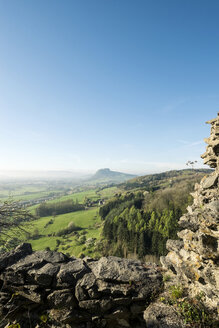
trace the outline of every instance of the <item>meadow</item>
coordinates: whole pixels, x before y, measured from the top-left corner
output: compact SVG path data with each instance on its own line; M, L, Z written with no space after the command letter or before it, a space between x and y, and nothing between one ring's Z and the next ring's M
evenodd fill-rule
M86 210L38 218L26 225L25 229L27 232L24 236L24 240L31 243L34 250L42 250L47 248L61 252L66 253L71 256L88 256L97 257L101 255L98 250L98 246L101 238L102 226L102 222L99 213L99 207L96 205L89 207ZM89 189L81 192L77 192L50 200L48 203L59 202L65 201L70 199L81 204L87 201L96 202L100 199L106 200L118 191L117 187L108 187L110 188L93 189ZM63 235L59 235L60 231L67 228L73 223L76 227L76 231ZM30 211L34 214L35 210L38 205L29 207Z
M52 216L40 218L36 220L31 223L31 227L27 226L26 230L31 234L32 238L26 240L31 243L34 250L42 250L49 247L52 250L56 250L65 253L67 253L72 256L77 256L81 255L82 250L84 255L88 255L97 256L98 251L95 251L95 244L100 238L102 225L101 220L98 213L99 208L95 207L84 211L74 212L51 217ZM79 229L78 231L62 236L57 236L57 233L61 230L68 227L68 226L72 221ZM91 240L89 245L89 238L96 238L93 240ZM88 245L85 244L88 239ZM49 225L48 223L52 221Z

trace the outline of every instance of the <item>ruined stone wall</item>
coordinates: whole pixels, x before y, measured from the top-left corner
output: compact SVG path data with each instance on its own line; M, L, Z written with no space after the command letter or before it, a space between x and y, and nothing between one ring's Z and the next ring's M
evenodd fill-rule
M212 309L216 309L219 298L219 274L218 265L219 251L218 247L219 233L218 229L219 213L219 189L218 185L219 167L219 112L217 118L207 122L211 125L211 133L209 138L204 140L207 144L206 151L202 156L204 163L215 169L213 173L201 180L200 184L196 184L195 191L191 194L194 198L193 204L187 208L187 213L180 218L179 224L182 230L178 234L179 240L168 240L166 247L169 251L168 256L160 258L164 267L170 270L177 275L179 282L184 284L188 289L191 296L201 293L204 295L206 305Z
M0 256L0 327L6 327L20 328L51 327L82 328L103 327L107 328L126 327L133 327L138 328L145 327L143 316L143 311L159 292L162 287L162 276L156 265L146 265L136 260L121 259L115 257L103 258L99 260L70 258L61 253L45 251L32 252L31 244L23 244L10 253L6 253Z

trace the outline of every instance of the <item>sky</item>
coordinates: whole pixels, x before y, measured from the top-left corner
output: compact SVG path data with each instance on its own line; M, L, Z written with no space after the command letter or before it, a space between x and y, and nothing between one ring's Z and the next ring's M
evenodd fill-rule
M197 160L197 167L203 167L200 156L205 150L204 139L210 135L210 126L204 123L216 116L219 109L219 1L195 0L41 0L34 1L26 0L0 0L0 170L70 170L80 172L90 172L104 167L123 172L142 174L185 168L188 160Z

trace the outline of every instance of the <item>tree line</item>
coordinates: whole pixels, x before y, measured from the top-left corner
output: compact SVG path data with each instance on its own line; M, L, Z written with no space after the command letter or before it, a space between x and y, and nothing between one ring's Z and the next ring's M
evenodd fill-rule
M40 204L36 209L36 215L40 217L51 216L68 213L76 211L85 210L85 206L82 204L77 203L70 199L65 201L59 202L45 202Z

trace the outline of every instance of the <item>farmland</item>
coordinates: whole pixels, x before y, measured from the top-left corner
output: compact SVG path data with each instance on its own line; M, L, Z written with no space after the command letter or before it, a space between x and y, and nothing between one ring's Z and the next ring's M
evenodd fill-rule
M99 255L94 251L96 242L100 239L101 230L102 226L100 218L98 214L98 208L94 207L85 211L81 211L77 212L64 214L53 217L44 217L34 221L31 226L26 229L34 238L26 240L31 243L34 250L42 250L48 247L52 250L57 250L70 255L79 256L83 250L84 255L88 255L92 254L92 256ZM72 221L80 230L70 234L62 236L57 236L57 233L64 228L68 227L68 226ZM89 239L94 238L91 240L89 245ZM53 222L49 225L48 222ZM88 242L86 247L86 241Z
M84 210L57 215L55 213L52 216L40 217L25 226L26 233L22 237L23 241L31 243L34 250L42 250L48 248L68 254L72 256L90 256L95 257L99 256L98 245L101 237L102 223L99 213L98 201L101 199L106 200L112 196L118 189L115 187L98 188L92 189L89 188L80 192L75 192L49 200L45 203L51 204L60 203L71 200L80 204L88 204ZM68 229L68 225L74 225L76 230L69 233L62 234L63 229ZM29 206L28 209L34 214L36 213L36 209L39 205Z

